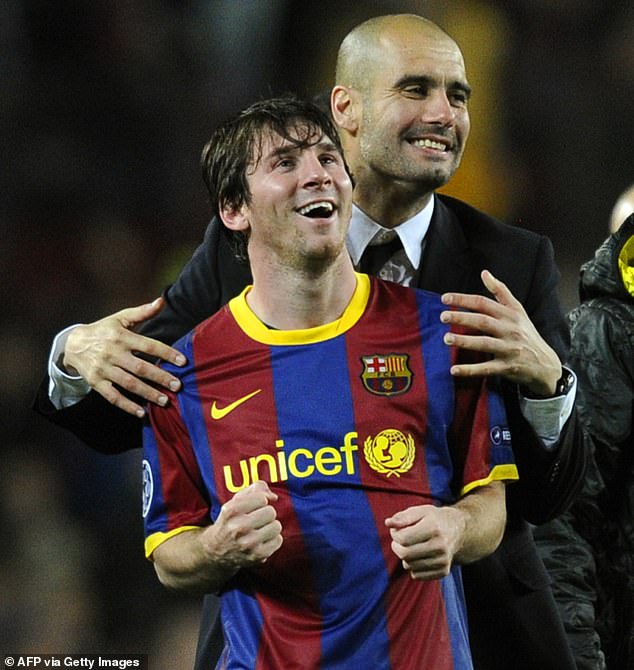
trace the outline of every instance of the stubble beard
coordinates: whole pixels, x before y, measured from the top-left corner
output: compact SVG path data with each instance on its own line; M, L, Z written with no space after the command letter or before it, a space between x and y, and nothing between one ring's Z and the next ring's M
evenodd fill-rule
M360 143L361 155L364 162L377 177L387 185L391 183L410 184L414 190L429 192L437 189L448 183L460 165L462 153L452 153L450 161L442 160L442 165L435 165L433 158L418 160L414 157L409 157L400 145L392 146L371 140ZM379 151L374 150L377 146L381 147Z
M398 185L418 193L424 193L431 192L447 184L453 176L458 167L459 161L455 161L447 166L439 166L414 164L401 158L402 159L388 163L383 162L375 166L375 171L382 176L382 181L387 185Z
M326 271L337 259L341 254L345 252L345 237L340 240L331 240L322 244L311 242L301 236L296 241L291 250L287 250L286 263L297 271L311 275L319 275Z

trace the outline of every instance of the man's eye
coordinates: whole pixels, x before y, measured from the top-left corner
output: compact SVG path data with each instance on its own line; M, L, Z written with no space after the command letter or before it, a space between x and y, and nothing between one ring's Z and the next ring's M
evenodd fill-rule
M293 167L294 163L293 159L289 158L282 158L284 159L280 159L277 163L277 167L284 168L289 168Z
M427 88L419 85L411 86L403 89L403 93L407 96L412 97L425 97L428 91Z
M449 97L452 103L458 106L466 106L468 101L468 96L463 93L452 93Z

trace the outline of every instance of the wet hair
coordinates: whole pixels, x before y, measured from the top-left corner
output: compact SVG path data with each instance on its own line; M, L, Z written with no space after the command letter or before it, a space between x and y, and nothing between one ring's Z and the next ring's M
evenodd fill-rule
M329 117L317 105L290 95L257 101L217 128L203 149L201 157L202 175L208 190L214 215L219 217L220 210L224 208L238 208L245 204L249 204L251 196L247 180L248 174L256 168L261 158L263 142L270 136L278 136L300 149L309 147L321 141L325 135L343 156L343 152L337 131ZM247 240L244 232L235 232L231 233L234 252L239 260L248 262L246 247Z

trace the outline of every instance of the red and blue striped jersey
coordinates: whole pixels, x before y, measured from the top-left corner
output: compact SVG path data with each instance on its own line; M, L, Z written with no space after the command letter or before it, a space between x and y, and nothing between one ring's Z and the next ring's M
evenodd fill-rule
M357 290L339 321L301 331L271 331L249 310L244 292L176 344L189 361L186 368L169 368L184 384L166 408L152 406L144 431L144 511L147 555L173 534L215 522L222 504L257 479L265 480L279 497L274 504L283 529L283 545L261 568L239 571L221 593L221 608L226 647L219 668L458 670L471 668L465 607L459 566L441 581L413 581L393 552L384 519L408 507L425 504L448 505L473 488L493 481L517 478L502 399L490 380L451 377L450 366L467 356L442 342L449 327L439 321L444 308L438 295L357 275Z

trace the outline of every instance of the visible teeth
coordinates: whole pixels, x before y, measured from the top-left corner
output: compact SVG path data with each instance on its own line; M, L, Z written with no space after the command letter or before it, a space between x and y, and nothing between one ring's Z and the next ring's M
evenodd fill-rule
M418 139L411 142L416 146L435 149L443 151L446 150L446 146L442 143L438 142L428 139Z
M335 209L332 203L325 201L308 204L297 211L302 215L307 215L313 210L321 208L326 210L330 214Z

